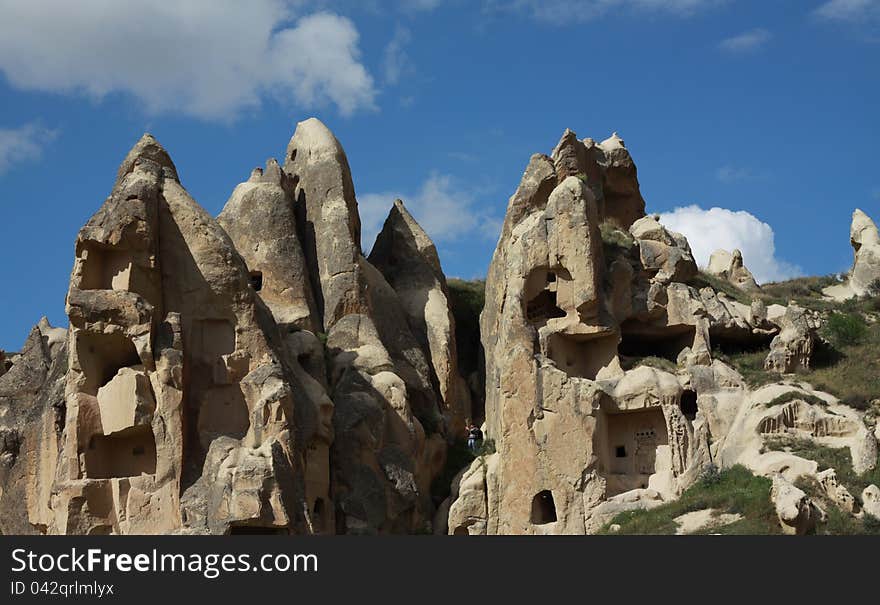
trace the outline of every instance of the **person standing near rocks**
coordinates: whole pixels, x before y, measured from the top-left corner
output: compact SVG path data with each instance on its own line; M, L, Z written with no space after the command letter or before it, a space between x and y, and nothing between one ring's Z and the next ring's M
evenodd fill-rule
M483 436L481 429L472 423L472 422L469 418L466 422L467 444L468 449L472 452L476 452L482 444Z

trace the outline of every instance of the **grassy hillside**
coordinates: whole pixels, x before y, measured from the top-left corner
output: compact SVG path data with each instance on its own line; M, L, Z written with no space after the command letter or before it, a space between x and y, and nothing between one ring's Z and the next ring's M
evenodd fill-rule
M685 491L678 500L661 505L653 509L625 512L616 516L599 533L632 534L664 534L668 535L675 534L678 526L674 519L689 512L711 509L719 513L730 513L742 515L742 519L730 524L705 530L701 533L737 534L742 535L763 535L780 534L781 530L770 496L771 480L756 476L745 467L737 465L723 471L708 473L695 484ZM612 525L620 526L617 530L612 532Z

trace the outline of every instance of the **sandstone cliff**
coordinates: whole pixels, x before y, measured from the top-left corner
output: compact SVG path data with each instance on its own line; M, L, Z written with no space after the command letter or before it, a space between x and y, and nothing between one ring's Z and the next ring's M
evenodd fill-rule
M342 144L314 117L298 124L281 163L271 158L234 189L218 218L211 217L185 190L169 154L148 134L124 158L109 196L79 233L66 301L69 327L54 328L44 319L34 328L18 354L0 355L0 532L58 534L389 534L581 534L612 531L621 512L662 510L721 470L739 469L765 479L762 496L774 511L774 532L813 533L832 517L864 525L880 512L877 482L878 385L855 395L820 385L838 359L865 354L868 374L874 361L878 231L866 214L855 212L851 236L856 261L848 281L827 290L829 297L850 299L843 308L776 283L758 287L737 251L716 253L706 273L699 271L686 239L646 213L633 158L617 134L599 143L566 130L551 155L533 155L511 199L486 281L478 347L473 334L457 343L455 310L468 326L477 320L457 309L435 245L400 200L395 201L368 259L363 254L354 180ZM708 509L681 515L680 530L741 523L740 514ZM483 424L487 439L476 453L462 450L466 419ZM825 465L827 451L846 452Z
M428 529L434 508L428 490L444 463L449 427L461 424L460 378L454 363L455 341L443 292L445 286L436 253L423 257L435 283L411 282L398 293L360 252L358 214L350 172L341 146L323 124L313 119L300 124L290 143L284 169L273 159L236 188L218 220L210 216L184 191L168 153L148 134L125 157L110 196L79 234L67 299L68 331L38 325L14 362L4 361L0 397L3 461L0 477L3 533L406 533ZM409 231L401 232L382 260L388 266L409 261L409 251L434 249L424 232L408 217ZM432 301L419 321L401 322L420 297Z

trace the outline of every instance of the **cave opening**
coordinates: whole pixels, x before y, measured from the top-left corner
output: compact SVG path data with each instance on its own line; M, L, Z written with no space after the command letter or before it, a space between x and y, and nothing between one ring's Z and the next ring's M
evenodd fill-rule
M597 430L599 462L602 474L606 481L606 495L610 497L630 490L648 487L650 476L665 469L671 463L665 417L660 407L650 407L633 411L602 412Z
M610 364L617 355L618 339L616 334L587 337L583 335L570 335L562 333L555 333L548 336L546 354L555 364L557 368L565 372L572 377L595 380L599 372Z
M621 339L617 350L622 357L633 358L660 357L676 363L682 350L693 345L696 332L695 326L690 325L668 326L655 326L630 320L624 322L621 326Z
M92 436L85 451L85 477L100 479L135 477L145 474L150 475L156 472L157 457L155 440L152 428L148 425L138 425L107 435L96 435Z
M713 350L717 350L726 355L733 355L753 353L769 350L770 344L773 338L773 334L756 334L744 329L736 330L714 329L710 329L709 334L711 346Z
M557 521L557 517L556 508L551 490L543 490L533 497L531 511L531 523L537 525L542 525L552 523Z
M250 271L249 275L250 283L253 289L257 292L261 291L263 284L263 275L261 271Z
M533 325L538 326L544 325L551 319L565 317L566 313L560 305L560 298L566 295L566 284L572 280L569 274L565 269L560 268L552 270L539 268L532 271L526 281L525 288L525 316L527 321Z
M679 405L681 412L688 420L693 421L695 420L698 411L697 396L696 392L690 389L685 389L682 394Z
M141 366L141 359L132 341L122 333L100 333L80 331L76 333L76 348L78 360L85 380L81 391L93 395L97 395L98 390L110 382L122 368Z
M131 285L131 275L132 265L130 255L126 252L94 244L87 244L82 254L83 259L79 286L80 290L129 290Z
M324 499L319 497L315 501L313 505L313 528L316 533L322 533L326 525L325 522L326 508Z

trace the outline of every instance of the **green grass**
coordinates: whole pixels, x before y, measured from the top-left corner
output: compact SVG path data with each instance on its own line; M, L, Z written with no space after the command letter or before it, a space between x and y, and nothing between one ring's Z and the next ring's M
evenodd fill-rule
M841 399L842 403L861 410L867 409L872 401L880 396L880 324L865 325L863 333L859 330L857 338L853 342L851 328L844 328L844 335L837 345L818 347L814 356L813 369L807 374L807 378L816 388L830 393Z
M838 283L836 276L832 275L816 276L801 277L779 282L774 282L763 285L762 290L763 295L769 298L773 298L783 301L787 301L798 298L811 298L816 297L821 298L823 289Z
M777 372L765 370L764 363L769 350L765 349L754 351L745 351L734 353L724 353L717 349L712 352L713 358L723 361L737 370L749 386L756 388L779 381L781 377Z
M833 468L836 472L838 481L847 488L858 501L864 488L871 484L880 485L880 458L874 469L858 475L853 469L851 456L849 448L833 448L821 445L812 440L784 435L765 438L765 444L766 450L777 451L787 451L802 458L817 461L819 471Z
M752 300L752 296L727 281L707 273L704 271L699 271L697 275L690 280L688 284L692 287L699 289L706 287L710 287L717 292L725 293L728 297L746 305L750 305Z
M776 397L765 404L766 407L771 407L779 405L783 405L791 401L800 400L813 405L827 406L827 402L819 397L810 394L806 394L798 391L790 391Z
M743 466L737 465L716 475L703 478L684 492L678 500L662 505L650 510L640 510L621 513L602 529L600 533L610 533L609 526L615 523L621 527L615 534L674 534L677 528L674 518L690 512L706 509L715 509L722 513L737 513L743 516L741 520L726 526L709 528L707 532L724 534L757 535L780 534L781 530L770 496L771 480L756 476Z

